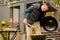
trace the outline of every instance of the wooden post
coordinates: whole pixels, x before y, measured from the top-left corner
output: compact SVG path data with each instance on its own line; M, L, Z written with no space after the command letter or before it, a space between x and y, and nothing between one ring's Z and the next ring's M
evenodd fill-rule
M13 27L13 7L10 7L10 17L11 27Z

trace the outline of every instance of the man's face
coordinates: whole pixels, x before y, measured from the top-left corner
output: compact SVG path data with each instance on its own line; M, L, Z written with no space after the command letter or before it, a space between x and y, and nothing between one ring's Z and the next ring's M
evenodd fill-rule
M44 3L41 7L42 12L43 11L47 11L48 10L48 6L45 4Z

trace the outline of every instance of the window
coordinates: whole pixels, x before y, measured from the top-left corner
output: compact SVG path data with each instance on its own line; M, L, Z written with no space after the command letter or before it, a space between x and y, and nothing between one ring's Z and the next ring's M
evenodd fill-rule
M15 27L16 25L20 25L20 6L13 6L15 7L11 7L10 10L10 17L11 23L12 25L10 26Z
M15 23L16 22L17 23L18 22L18 18L19 14L17 13L19 13L19 9L15 8L13 10L13 22Z

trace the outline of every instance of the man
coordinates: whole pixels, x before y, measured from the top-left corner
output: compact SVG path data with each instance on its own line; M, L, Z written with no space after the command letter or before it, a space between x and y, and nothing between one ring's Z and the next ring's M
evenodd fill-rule
M40 20L45 15L45 12L48 10L48 7L46 3L43 4L41 3L41 4L40 3L36 3L32 5L30 7L24 11L24 19L23 22L26 27L26 33L27 33L27 40L31 40L31 33L32 33L32 28L28 26L25 25L31 24L30 25L35 25L34 29L36 34L40 34L40 32L39 31L42 31L40 30L39 23L35 23L36 22L40 21ZM35 23L35 24L34 23ZM37 24L37 25L36 25Z

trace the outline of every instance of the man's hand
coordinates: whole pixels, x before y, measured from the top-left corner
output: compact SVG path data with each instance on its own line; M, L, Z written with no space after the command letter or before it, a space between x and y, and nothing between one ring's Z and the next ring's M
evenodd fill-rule
M23 21L23 24L26 25L27 25L27 21L26 17Z

